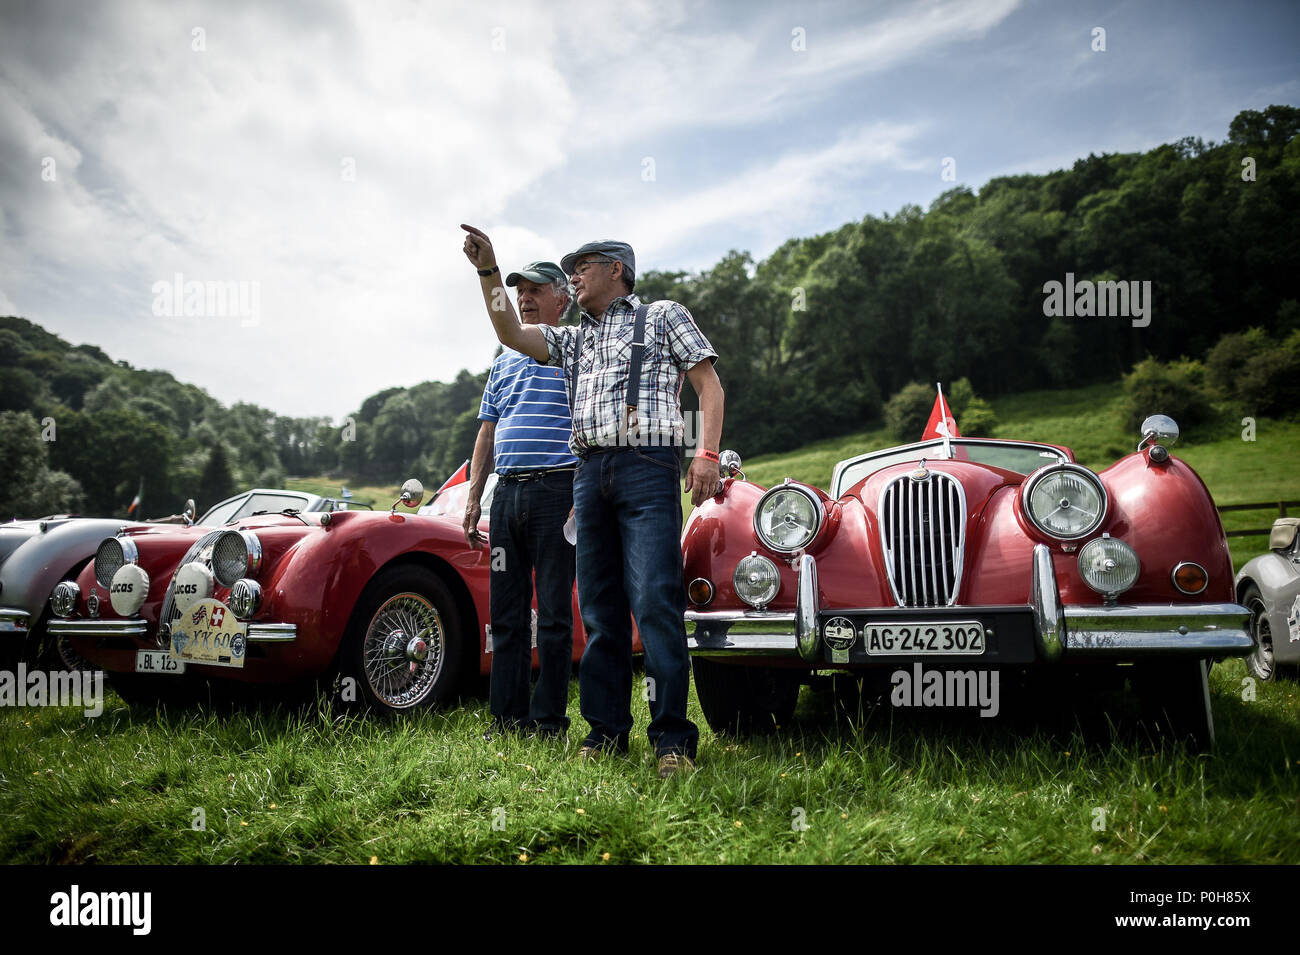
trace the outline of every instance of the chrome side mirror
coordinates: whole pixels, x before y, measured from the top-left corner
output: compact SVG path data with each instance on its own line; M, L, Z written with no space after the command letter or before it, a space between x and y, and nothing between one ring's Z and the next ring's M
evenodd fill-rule
M739 454L733 450L728 449L721 452L719 456L719 466L720 474L723 478L739 476L741 480L745 479L741 466L742 462Z
M395 513L396 509L399 504L412 509L418 508L422 502L424 494L424 487L419 480L413 478L407 480L402 486L400 499L395 502L390 513Z
M193 498L186 500L182 513L186 526L193 526L196 515L196 504Z
M1173 419L1163 414L1157 414L1146 417L1141 426L1141 439L1136 447L1139 452L1149 443L1167 447L1175 444L1180 434L1179 427Z

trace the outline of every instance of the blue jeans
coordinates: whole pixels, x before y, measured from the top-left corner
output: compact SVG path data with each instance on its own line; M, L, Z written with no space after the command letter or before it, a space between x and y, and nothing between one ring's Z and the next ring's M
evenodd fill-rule
M584 745L625 751L633 721L630 704L633 689L631 617L635 618L644 650L647 681L639 695L648 700L651 717L647 735L657 754L680 753L695 757L699 729L687 718L690 666L684 623L685 597L680 540L681 527L680 470L675 447L626 447L593 453L579 467L574 483L579 604L588 639L579 670L581 712L591 728Z
M529 727L562 732L568 729L567 702L573 650L572 594L575 571L574 548L564 538L562 529L572 505L574 473L569 470L526 481L500 479L491 504L489 539L491 560L489 601L493 641L489 701L494 724L500 727ZM536 578L538 679L530 705L531 649L531 605Z

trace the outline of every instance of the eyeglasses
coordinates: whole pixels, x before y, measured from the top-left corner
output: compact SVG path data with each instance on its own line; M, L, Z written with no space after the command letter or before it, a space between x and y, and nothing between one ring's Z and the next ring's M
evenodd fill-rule
M583 276L592 266L597 265L613 264L616 260L607 258L603 259L588 260L579 266L571 273L571 277Z

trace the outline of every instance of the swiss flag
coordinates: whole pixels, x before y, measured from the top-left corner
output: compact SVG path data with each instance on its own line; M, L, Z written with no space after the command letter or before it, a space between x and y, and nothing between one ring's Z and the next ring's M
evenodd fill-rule
M937 397L924 431L921 440L945 437L953 438L961 436L955 420L943 399L941 387L939 384Z
M212 610L209 623L213 629L220 628L224 619L224 613L225 611L223 607L216 607Z
M468 478L469 459L466 459L457 471L453 473L435 493L435 497L440 494L445 490L456 485L467 482Z

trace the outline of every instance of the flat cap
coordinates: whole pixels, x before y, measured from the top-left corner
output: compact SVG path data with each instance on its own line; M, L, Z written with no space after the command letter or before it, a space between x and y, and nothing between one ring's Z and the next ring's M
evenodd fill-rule
M635 257L632 247L626 243L610 240L599 240L586 243L577 250L566 255L561 260L561 266L568 275L573 275L573 267L580 258L587 255L600 255L621 262L629 282L635 284Z

